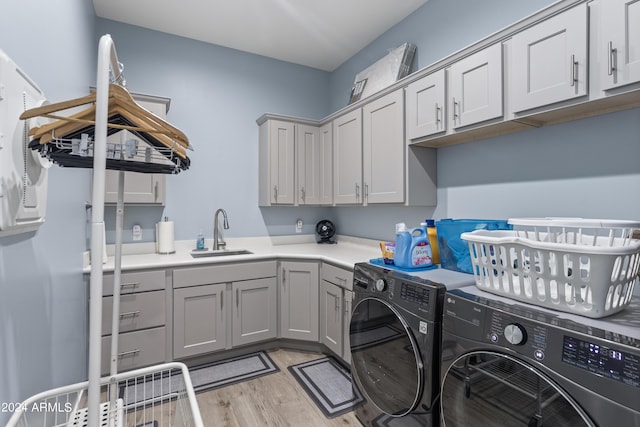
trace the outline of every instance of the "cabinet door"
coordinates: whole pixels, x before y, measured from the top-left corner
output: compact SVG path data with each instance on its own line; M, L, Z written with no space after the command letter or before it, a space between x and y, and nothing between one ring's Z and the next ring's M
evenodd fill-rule
M322 205L331 205L333 202L333 126L331 121L320 128L319 133L320 140L319 149L319 165L318 170L320 174L320 178L318 180L319 185L318 198L318 203Z
M147 174L135 172L124 172L125 177L124 186L124 203L129 204L151 204L164 205L166 198L166 176L162 174ZM119 171L111 170L107 170L105 177L105 203L117 203Z
M350 365L351 361L350 336L350 330L351 314L353 295L353 291L348 290L344 289L344 310L343 333L343 360Z
M604 52L605 58L599 58L605 70L601 71L603 89L608 89L640 81L640 2L636 0L608 0L600 5L602 33L603 37L598 48Z
M588 17L586 4L582 4L542 22L528 29L514 35L511 41L511 50L509 62L509 93L510 107L514 113L585 95L587 94L587 49L588 37L587 29Z
M362 123L361 110L357 109L338 118L333 121L334 196L334 204L355 204L362 203Z
M174 289L174 315L173 326L174 359L183 358L224 349L226 344L226 320L224 300L224 291L227 284L215 284Z
M295 200L295 125L291 122L276 120L267 120L260 125L259 130L259 177L258 181L259 191L259 206L282 205L293 205Z
M324 280L321 282L320 297L320 342L340 357L343 355L343 289Z
M276 338L277 334L277 290L276 277L271 277L232 283L233 299L232 307L233 313L232 323L233 333L232 346L242 345L264 340Z
M465 58L451 65L449 69L450 99L448 108L452 126L454 129L503 116L502 87L503 82L502 73L502 44L495 44Z
M295 138L294 131L295 127L293 123L277 121L271 121L269 128L269 172L271 187L270 189L271 193L270 199L272 204L294 204L294 144Z
M364 184L364 202L369 204L378 203L395 203L404 201L404 193L405 171L404 162L405 158L404 145L404 115L403 90L398 90L367 104L363 108L363 162Z
M164 206L166 199L166 175L162 174L146 174L134 172L124 172L125 179L124 186L124 203L129 204L151 204ZM133 97L139 105L161 118L165 119L170 100L168 98L154 97L133 94ZM111 170L107 170L105 176L105 203L117 203L118 191L118 179L119 171ZM116 133L108 137L108 140L117 143L121 143L129 139L137 139L137 137L128 131L124 130Z
M321 142L319 128L305 125L296 125L296 129L297 185L297 196L298 204L302 205L311 204L319 204L320 199L321 161Z
M417 81L410 84L406 89L406 125L407 139L412 140L438 133L446 130L445 121L446 114L445 107L446 98L445 97L445 70L442 69L424 77Z
M281 279L280 308L281 324L280 333L283 338L297 339L311 341L318 341L319 311L318 301L319 289L319 269L317 263L301 262L282 262L281 267L282 272Z

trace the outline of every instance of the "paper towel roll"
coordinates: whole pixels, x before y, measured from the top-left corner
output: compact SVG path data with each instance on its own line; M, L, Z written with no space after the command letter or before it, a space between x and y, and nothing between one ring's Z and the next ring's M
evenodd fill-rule
M156 224L156 232L157 252L160 254L170 254L175 252L174 243L174 221L163 221Z

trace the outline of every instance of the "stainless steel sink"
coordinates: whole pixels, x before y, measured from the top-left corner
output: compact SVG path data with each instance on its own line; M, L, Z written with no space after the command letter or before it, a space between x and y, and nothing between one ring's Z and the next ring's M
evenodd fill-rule
M254 254L250 250L240 249L238 250L221 250L211 251L191 252L191 256L194 258L211 257L215 257L235 255L241 255Z

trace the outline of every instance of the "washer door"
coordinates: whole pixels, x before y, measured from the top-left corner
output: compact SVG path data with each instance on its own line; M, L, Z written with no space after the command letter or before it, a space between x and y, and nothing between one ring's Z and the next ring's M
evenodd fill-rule
M355 305L350 324L351 368L353 377L358 387L368 400L384 413L396 417L404 416L411 412L420 400L424 381L420 352L415 339L406 322L394 307L384 301L367 297Z
M499 426L503 427L580 426L595 426L586 413L561 389L545 375L534 368L508 355L487 351L479 351L466 354L456 359L447 371L443 379L441 393L441 413L443 426L456 427Z

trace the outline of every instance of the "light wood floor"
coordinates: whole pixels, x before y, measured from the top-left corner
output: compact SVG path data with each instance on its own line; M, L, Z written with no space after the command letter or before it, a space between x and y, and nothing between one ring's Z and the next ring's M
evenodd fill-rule
M325 426L362 427L353 412L328 420L321 411L288 371L287 366L289 366L324 357L322 354L279 349L274 351L270 351L269 355L280 368L279 372L211 391L197 394L197 398L204 425L213 427L300 426L310 427L317 426Z

